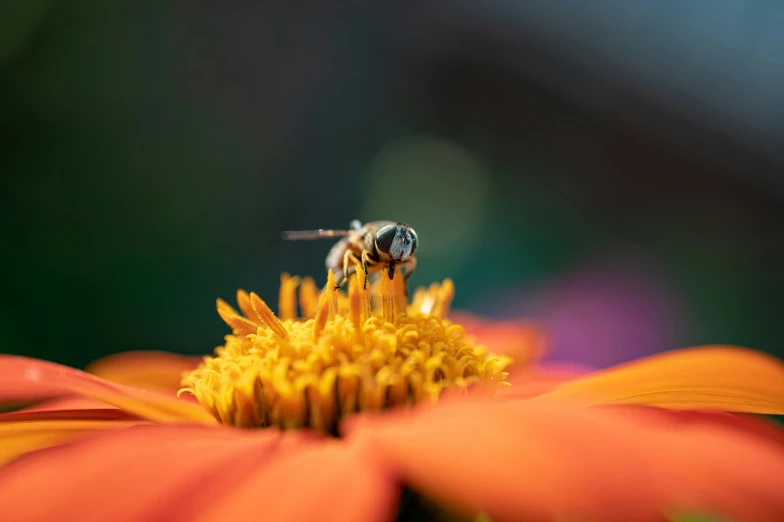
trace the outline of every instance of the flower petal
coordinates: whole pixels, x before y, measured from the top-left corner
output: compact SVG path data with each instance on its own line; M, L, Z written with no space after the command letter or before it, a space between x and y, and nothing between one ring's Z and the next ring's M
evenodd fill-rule
M118 385L78 370L50 362L18 356L0 355L0 402L40 400L46 398L72 394L99 400L144 418L160 422L197 422L213 424L217 421L205 410L196 404L169 396L130 387Z
M618 464L633 461L638 449L634 441L623 440L613 448L603 447L604 436L612 433L612 426L584 429L581 416L573 416L572 409L559 411L535 402L522 409L512 409L520 402L496 403L467 399L419 410L410 415L355 419L350 440L358 439L376 447L378 454L389 460L387 465L398 470L404 482L445 506L467 515L486 513L493 521L542 520L647 520L642 518L625 517L639 509L649 513L655 510L654 498L644 493L633 497L628 491L630 469ZM647 485L644 480L639 491L645 491ZM584 452L591 445L595 451Z
M652 472L658 476L659 487L668 501L668 514L698 513L712 514L722 520L741 520L751 522L765 522L779 519L784 510L784 499L781 494L784 483L784 431L772 423L749 416L745 417L719 412L676 412L629 406L626 418L641 423L641 416L647 417L647 425L642 426L644 435L651 441L648 448L655 460L651 464Z
M31 452L69 442L85 434L101 430L122 429L135 425L149 424L117 409L89 410L80 410L24 411L8 413L0 415L0 467L14 459Z
M38 411L69 410L82 409L107 409L109 408L120 409L113 406L109 405L102 401L78 396L67 396L63 397L59 397L38 402L19 411L23 411L27 412Z
M93 408L89 409L81 408L73 409L59 409L49 410L37 409L16 411L0 414L0 430L6 425L17 423L22 423L56 421L139 421L139 418L125 411L115 408Z
M628 405L612 405L601 407L609 412L615 409L623 416L636 421L649 423L654 422L664 424L673 429L688 429L693 426L713 426L719 428L733 430L747 436L755 436L784 448L784 430L781 425L767 418L751 414L708 411L677 411L667 410L651 407Z
M507 380L512 386L499 388L496 393L498 397L506 399L511 398L519 399L532 397L546 393L565 383L588 374L588 369L579 365L555 364L548 363L532 365L521 365L511 370Z
M507 355L513 358L515 365L527 363L540 358L546 349L547 339L545 332L540 326L526 320L506 320L502 321L484 318L465 312L450 313L450 321L463 326L467 334L475 336L480 344L484 345L489 351L498 355Z
M784 414L784 362L766 354L748 349L728 346L707 346L665 353L607 369L564 384L542 397L571 397L583 399L593 404L639 404L678 410L707 410L772 414Z
M422 409L418 412L355 420L350 439L368 444L415 489L448 506L466 514L486 513L493 521L542 520L663 521L665 511L707 512L752 522L774 520L784 511L784 447L756 435L710 423L696 423L687 429L609 408L589 408L559 400L532 400L495 403L469 400Z
M399 495L397 486L379 464L377 459L358 445L346 446L342 441L308 442L291 448L287 451L279 451L273 460L231 494L212 505L212 509L196 520L200 522L220 522L228 520L239 522L263 520L295 522L360 522L389 521L393 519Z
M0 503L3 520L16 520L30 522L60 520L135 522L190 520L211 502L225 494L255 468L263 465L266 458L280 440L280 432L269 430L252 432L235 429L201 426L167 426L156 425L135 427L119 432L88 437L72 444L38 452L21 458L0 470ZM254 514L260 514L258 504Z
M135 351L115 354L96 360L87 367L86 371L106 380L119 384L164 392L176 393L180 386L181 377L184 372L194 369L203 358L156 351Z

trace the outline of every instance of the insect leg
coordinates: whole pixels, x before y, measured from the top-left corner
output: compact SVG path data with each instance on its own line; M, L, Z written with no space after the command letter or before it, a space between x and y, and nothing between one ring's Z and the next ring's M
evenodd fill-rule
M336 290L342 288L346 281L348 280L350 259L351 259L351 253L348 249L343 256L343 266L340 281L336 283L335 288Z

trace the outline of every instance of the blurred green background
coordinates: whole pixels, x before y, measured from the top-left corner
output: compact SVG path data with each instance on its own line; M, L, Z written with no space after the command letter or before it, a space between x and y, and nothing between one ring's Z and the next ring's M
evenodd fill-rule
M451 276L457 284L456 306L495 317L536 317L554 330L553 357L603 365L670 348L703 343L737 343L784 355L780 309L784 262L782 188L783 42L774 22L781 9L756 10L726 31L719 1L709 19L691 20L673 7L644 2L603 15L604 1L583 9L580 20L543 2L470 4L433 2L347 3L339 8L316 2L264 3L251 2L3 0L0 9L0 148L3 298L0 319L0 351L40 357L78 366L107 353L140 348L208 354L228 331L213 309L216 296L231 299L239 286L275 300L281 271L325 278L323 263L330 242L282 243L278 234L285 229L345 227L352 218L402 220L411 224L421 237L415 285Z

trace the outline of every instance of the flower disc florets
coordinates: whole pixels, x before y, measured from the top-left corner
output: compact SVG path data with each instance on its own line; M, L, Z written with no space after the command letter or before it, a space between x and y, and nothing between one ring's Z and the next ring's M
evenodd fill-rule
M409 304L401 276L390 280L386 271L373 288L363 289L364 275L359 267L356 278L351 278L347 295L336 289L331 272L325 290L320 293L312 279L281 276L278 319L256 294L238 291L237 298L241 314L222 300L217 301L218 313L233 330L213 356L206 357L198 367L184 376L182 392L189 392L222 423L246 427L278 426L284 428L310 427L333 433L341 417L352 412L382 409L435 400L447 389L467 389L470 385L482 383L494 387L507 385L504 369L512 362L510 357L493 355L466 335L462 327L446 319L454 292L451 280L418 290ZM297 318L297 286L301 317Z

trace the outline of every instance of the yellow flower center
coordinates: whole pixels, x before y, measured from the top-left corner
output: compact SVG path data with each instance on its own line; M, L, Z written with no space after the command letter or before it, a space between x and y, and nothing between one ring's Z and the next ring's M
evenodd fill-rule
M512 362L510 357L493 355L466 335L462 327L446 319L455 289L450 280L417 291L409 304L402 276L390 279L385 270L379 282L363 290L364 275L358 266L356 277L350 279L347 294L334 288L334 279L330 271L325 290L320 294L312 279L281 276L278 318L255 293L238 292L237 299L241 314L221 299L217 301L218 314L234 330L215 351L215 355L205 357L198 367L184 376L180 392L189 392L222 423L246 427L278 426L284 428L308 427L334 433L341 417L357 411L376 410L435 400L447 389L465 390L474 383L495 387L507 385L505 368ZM297 287L302 318L297 318Z

